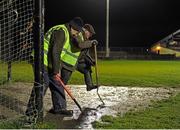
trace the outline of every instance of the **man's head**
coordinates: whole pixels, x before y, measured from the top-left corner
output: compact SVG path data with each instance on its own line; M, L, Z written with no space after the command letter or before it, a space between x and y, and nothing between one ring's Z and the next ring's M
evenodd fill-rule
M87 39L88 39L94 35L95 33L95 31L92 25L90 24L85 24L83 28L84 28L85 36Z
M79 32L81 32L84 25L83 20L79 17L75 17L74 19L69 22L70 27L71 35L74 37L78 36Z

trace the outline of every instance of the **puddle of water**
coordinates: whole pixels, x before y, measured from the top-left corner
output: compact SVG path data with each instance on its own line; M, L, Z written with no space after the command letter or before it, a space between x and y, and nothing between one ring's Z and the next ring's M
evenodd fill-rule
M76 121L77 119L79 123L77 127L77 128L92 129L93 129L92 124L95 120L96 121L100 120L103 115L113 115L117 114L117 112L108 108L109 107L105 107L101 108L96 108L98 109L90 108L82 108L84 109L82 113L78 110L74 110L74 114L73 117Z

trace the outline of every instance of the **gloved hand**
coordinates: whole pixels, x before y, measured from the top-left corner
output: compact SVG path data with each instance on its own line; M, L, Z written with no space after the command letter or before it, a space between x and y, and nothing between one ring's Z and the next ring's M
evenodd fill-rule
M95 40L91 40L92 44L97 46L98 45L98 41L94 39Z

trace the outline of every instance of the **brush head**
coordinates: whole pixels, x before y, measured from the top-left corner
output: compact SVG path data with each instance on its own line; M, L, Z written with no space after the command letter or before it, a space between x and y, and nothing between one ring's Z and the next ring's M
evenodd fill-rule
M97 109L95 108L82 108L81 114L79 115L78 120L80 121L84 120L88 117L91 116L95 116L97 111Z

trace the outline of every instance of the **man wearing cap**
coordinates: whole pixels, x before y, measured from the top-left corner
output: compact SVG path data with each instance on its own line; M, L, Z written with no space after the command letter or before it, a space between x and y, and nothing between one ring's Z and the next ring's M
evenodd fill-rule
M47 55L47 63L45 58L44 57L45 63L43 63L47 66L48 70L48 74L50 78L50 84L50 88L52 95L53 108L48 112L50 112L54 114L61 114L68 115L72 116L72 111L70 110L66 110L66 99L63 87L57 83L56 78L58 75L66 85L68 81L69 80L72 73L75 69L81 49L90 48L95 44L97 44L92 41L88 40L84 41L83 37L81 31L82 33L83 22L81 18L77 17L76 17L68 23L63 25L58 25L52 28L46 33L45 38L44 50L49 52L44 56L46 57ZM46 42L48 42L49 46L48 51L46 47ZM56 88L60 89L61 93L58 92ZM52 80L53 83L51 83Z
M45 85L43 94L44 93L45 94L48 87L50 88L52 98L53 108L49 110L50 113L57 114L61 114L67 116L72 116L73 112L72 110L67 110L66 107L66 98L64 90L57 80L57 77L60 77L64 84L67 84L68 80L69 80L72 73L75 69L76 64L77 66L77 61L80 54L80 51L85 48L89 48L96 44L95 42L88 40L89 41L84 41L84 39L82 35L82 28L84 25L82 19L78 17L76 17L68 23L60 25L57 25L49 29L45 35L44 40L44 64L45 68L44 77ZM28 106L30 106L33 101L29 101ZM27 109L26 113L27 113L32 109Z
M83 74L84 74L84 78L86 86L87 86L86 89L88 91L93 90L91 89L95 89L99 86L93 85L93 83L91 73L92 73L91 66L94 66L94 59L92 59L89 53L90 49L88 48L84 49L81 52L81 54L78 60L77 69L77 70ZM95 33L95 31L92 25L90 24L85 24L83 28L84 28L84 39L85 41L90 40ZM94 40L94 42L98 42L96 41Z

